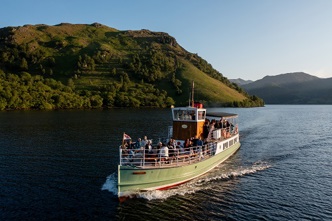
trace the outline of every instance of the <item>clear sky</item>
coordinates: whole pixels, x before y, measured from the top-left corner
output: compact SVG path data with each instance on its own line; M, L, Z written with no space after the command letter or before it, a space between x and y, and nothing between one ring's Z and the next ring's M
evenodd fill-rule
M63 22L77 24L90 24L96 22L121 30L135 30L146 29L165 32L176 38L177 42L189 52L196 53L208 62L217 70L229 79L240 78L247 80L258 80L267 75L276 75L285 73L301 71L324 78L332 77L332 0L163 0L41 0L1 0L0 17L0 28L10 26L21 26L27 24L40 24L55 25Z

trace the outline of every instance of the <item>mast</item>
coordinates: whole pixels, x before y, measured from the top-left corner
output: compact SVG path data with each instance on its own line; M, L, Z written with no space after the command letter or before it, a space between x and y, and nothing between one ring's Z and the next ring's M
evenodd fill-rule
M191 99L191 107L194 107L194 80L192 83L192 89L191 96L192 94Z

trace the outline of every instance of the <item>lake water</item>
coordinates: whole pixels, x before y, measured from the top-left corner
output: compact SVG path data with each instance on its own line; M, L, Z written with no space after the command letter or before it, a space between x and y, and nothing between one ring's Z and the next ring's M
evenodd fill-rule
M204 176L171 190L149 192L119 204L116 194L116 177L118 158L118 149L124 131L134 139L146 135L156 141L167 133L167 126L171 124L170 109L129 109L78 111L26 111L0 112L0 220L165 220L332 220L332 106L276 105L269 105L263 108L236 109L228 108L221 110L239 114L241 149L223 164Z

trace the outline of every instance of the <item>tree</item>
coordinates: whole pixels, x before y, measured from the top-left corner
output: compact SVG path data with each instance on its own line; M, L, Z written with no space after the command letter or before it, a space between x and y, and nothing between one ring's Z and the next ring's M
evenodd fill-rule
M90 101L92 109L93 108L101 108L103 104L103 98L99 95L92 95L94 96L90 97Z
M28 63L26 59L24 58L22 58L20 65L20 69L23 71L27 71L28 69Z

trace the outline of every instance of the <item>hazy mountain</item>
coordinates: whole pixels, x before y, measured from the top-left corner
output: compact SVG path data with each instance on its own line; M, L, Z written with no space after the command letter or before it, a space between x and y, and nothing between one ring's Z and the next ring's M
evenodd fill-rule
M292 73L282 74L274 76L267 76L261 79L251 83L242 86L249 94L258 96L262 98L266 104L332 104L332 78L325 79L314 76L301 72Z
M248 84L254 82L251 80L244 80L240 78L236 79L229 79L230 82L235 83L240 86L243 85Z

